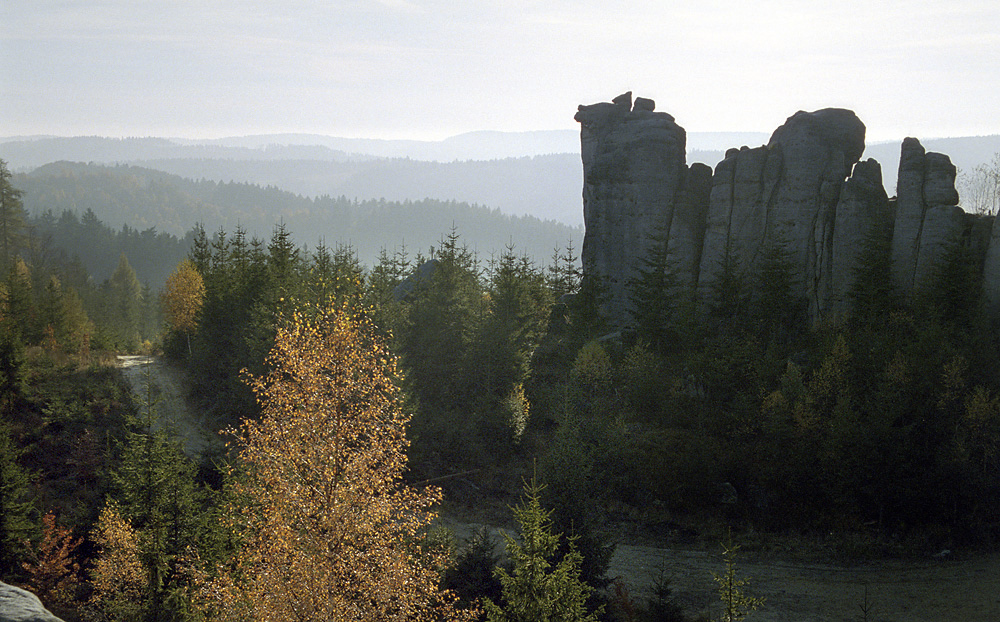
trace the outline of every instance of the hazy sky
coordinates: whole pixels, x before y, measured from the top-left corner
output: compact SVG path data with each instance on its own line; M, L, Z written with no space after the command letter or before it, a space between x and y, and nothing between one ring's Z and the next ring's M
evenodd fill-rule
M0 0L0 137L26 134L207 137L284 132L303 132L356 137L437 139L472 130L576 129L573 115L578 104L606 101L627 90L652 99L689 131L771 131L796 111L832 106L853 108L867 125L869 140L1000 133L1000 3L995 0L818 1L726 0L641 1L350 0Z

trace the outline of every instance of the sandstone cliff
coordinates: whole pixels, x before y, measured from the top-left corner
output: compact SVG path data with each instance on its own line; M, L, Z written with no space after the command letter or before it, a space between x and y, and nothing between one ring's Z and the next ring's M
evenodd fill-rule
M604 312L614 325L626 325L630 320L627 286L653 240L666 239L679 279L703 300L727 257L749 274L769 248L781 244L795 268L794 294L804 299L814 321L847 312L857 256L866 237L876 224L892 227L893 275L887 275L906 296L926 278L950 241L972 239L972 229L985 230L982 252L987 256L984 291L994 303L1000 298L1000 230L988 234L992 222L978 221L958 207L954 167L946 155L925 152L916 138L903 141L898 180L898 200L890 201L883 188L881 167L874 159L860 161L865 149L865 126L852 111L837 108L795 113L775 131L765 147L731 149L713 172L703 165L686 166L685 132L668 113L656 112L653 101L625 94L608 103L580 106L575 118L580 122L584 179L583 196L586 231L582 255L585 274L602 278L609 290Z

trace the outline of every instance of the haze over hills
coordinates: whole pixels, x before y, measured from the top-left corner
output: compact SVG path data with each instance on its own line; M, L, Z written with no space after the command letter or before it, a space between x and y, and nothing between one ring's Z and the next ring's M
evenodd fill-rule
M578 132L567 130L529 132L470 132L439 141L389 140L342 138L307 134L262 135L202 140L155 138L52 137L0 137L0 155L14 171L25 172L54 161L132 164L188 178L272 186L308 197L345 197L358 200L383 199L388 201L453 200L498 209L506 214L556 220L574 227L583 225L581 193L583 179ZM760 132L688 132L687 137L688 163L701 162L713 167L722 160L727 148L764 145L771 135ZM927 150L947 154L961 170L970 171L1000 152L1000 136L921 139ZM894 181L899 159L900 141L867 144L863 159L874 158L881 164L888 195L895 195Z
M121 138L36 136L28 137L0 137L0 153L4 153L14 169L32 168L58 160L111 163L141 160L185 158L207 158L245 160L311 159L337 161L397 158L436 162L481 161L555 154L580 154L580 133L571 129L527 132L482 131L465 133L439 141L387 140L336 137L310 134L277 134L205 139L142 137ZM769 134L754 132L694 132L689 134L689 151L723 151L730 146L765 142Z
M146 167L58 162L13 175L12 184L23 191L23 204L30 215L55 225L67 210L82 219L88 211L115 230L127 227L150 234L160 232L180 237L200 223L210 235L221 229L231 234L238 228L266 242L277 224L282 222L297 243L314 249L321 242L330 249L349 244L364 265L373 266L383 248L390 254L404 249L412 260L418 253L425 255L455 228L463 243L476 252L483 263L513 244L515 253L529 256L537 265L548 265L555 251L571 245L579 249L584 229L551 220L503 214L500 210L448 200L425 199L417 201L355 200L344 197L306 197L277 188L237 182L193 181Z

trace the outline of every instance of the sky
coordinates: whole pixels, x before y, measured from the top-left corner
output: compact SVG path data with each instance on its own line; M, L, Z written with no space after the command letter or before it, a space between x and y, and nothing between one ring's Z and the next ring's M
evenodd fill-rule
M606 101L626 91L652 99L690 132L730 131L771 132L796 111L838 106L853 109L867 126L869 140L1000 134L1000 3L995 0L820 1L730 0L637 1L591 0L294 0L1 0L0 5L0 136L45 135L155 136L201 138L295 132L349 137L436 140L476 130L524 131L579 128L572 118L578 105Z

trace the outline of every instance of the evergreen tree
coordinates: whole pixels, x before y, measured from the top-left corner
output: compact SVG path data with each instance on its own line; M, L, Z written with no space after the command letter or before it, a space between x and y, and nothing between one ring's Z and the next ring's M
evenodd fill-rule
M745 619L765 602L763 598L748 596L744 591L748 584L748 579L739 577L736 566L736 554L740 547L734 544L730 535L723 545L723 556L726 570L720 575L715 575L715 579L719 586L719 594L723 604L723 615L721 619L724 622L737 622Z
M385 248L381 249L377 262L367 274L365 298L367 306L373 309L373 321L385 337L397 337L405 324L406 307L396 295L396 289L404 280L411 270L412 266L404 246L390 255Z
M708 303L708 318L717 328L729 332L741 332L740 328L748 319L749 282L740 265L740 257L731 247L729 240L710 285L710 293Z
M926 282L919 284L915 301L920 317L932 317L938 322L964 332L977 325L981 289L982 271L981 260L969 245L960 239L954 239L948 243L942 256L934 266Z
M555 300L560 301L565 294L574 294L579 290L581 277L577 262L577 256L571 240L561 252L557 247L552 258L552 262L547 269L547 283Z
M795 297L793 293L796 282L796 274L788 244L786 240L778 235L766 248L762 256L753 279L754 289L751 299L751 315L759 328L758 333L761 342L765 344L777 343L782 344L786 342L797 332L805 328L805 301Z
M850 323L855 328L872 328L881 325L889 314L900 308L901 300L893 284L892 255L892 230L890 225L875 225L867 233L857 256L853 274L853 281L848 295L851 301Z
M27 219L22 200L22 191L13 187L11 181L12 175L5 161L0 158L0 263L0 274L6 273L13 258L23 246L26 240L25 226Z
M488 599L498 603L503 595L500 583L494 575L494 568L501 563L501 557L496 551L497 541L486 525L476 530L454 561L446 570L443 582L444 587L454 592L458 598L458 605L470 608L477 600Z
M178 442L171 437L163 421L157 421L155 389L147 367L144 378L145 390L134 429L126 433L117 467L112 474L118 498L120 514L137 533L140 559L146 574L144 600L148 620L168 620L168 595L180 587L176 585L178 560L188 546L196 546L200 533L199 516L200 494L195 484L195 466L182 453Z
M646 255L641 258L635 274L626 284L631 314L641 340L650 344L654 351L663 352L676 340L674 316L679 295L679 282L674 272L674 266L671 260L667 237L662 229L659 229L649 242Z
M608 294L607 286L602 277L584 269L579 289L569 302L570 325L574 342L582 344L603 334L608 328L607 322L603 309L606 303Z
M485 316L474 338L470 365L476 372L473 391L484 399L486 409L496 411L498 406L513 405L508 399L528 379L530 358L541 337L552 301L542 273L533 266L528 258L515 256L512 246L508 246L499 259L491 262L487 287L488 302ZM523 420L517 427L523 431ZM516 409L523 415L523 408Z
M211 247L203 225L199 222L194 229L193 241L188 256L197 271L204 277L208 272L211 266Z
M21 405L27 387L24 368L25 356L24 345L19 333L12 327L4 324L0 329L0 417L5 417L16 412Z
M37 344L41 337L43 327L39 325L39 315L35 300L32 271L19 255L12 260L7 274L3 316L7 324L7 330L17 334L28 344Z
M107 298L107 305L104 320L105 329L109 331L112 345L121 351L130 352L137 351L140 344L140 321L142 302L142 286L123 252L120 256L117 268L104 288Z
M24 552L24 544L34 529L31 517L32 505L29 499L29 478L18 462L21 453L14 441L11 430L5 415L0 414L0 577L6 578L21 568L19 563Z
M571 542L569 551L557 562L556 557L561 535L552 533L550 516L551 512L542 508L540 499L542 488L533 480L525 484L522 503L513 509L521 529L520 540L504 533L506 548L512 564L510 572L500 566L494 571L502 586L502 606L488 599L483 604L489 622L596 622L603 609L588 613L585 604L592 588L579 579L582 558Z
M467 400L471 371L467 365L469 350L484 312L483 295L476 258L467 247L460 245L458 232L453 230L432 255L429 276L417 283L413 292L407 315L408 324L402 334L403 360L422 405L431 408L454 408Z

